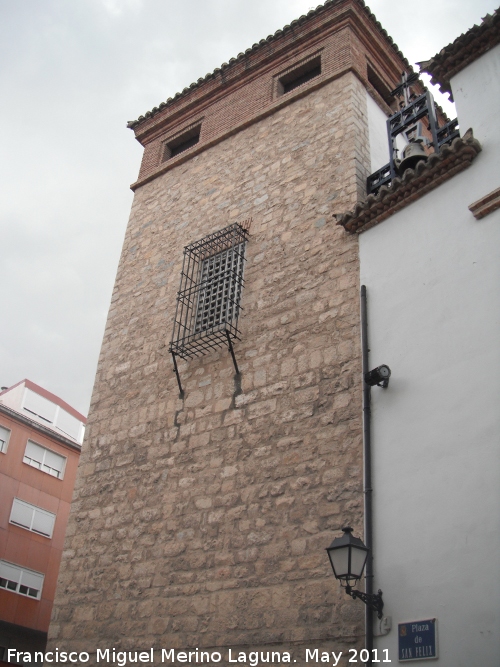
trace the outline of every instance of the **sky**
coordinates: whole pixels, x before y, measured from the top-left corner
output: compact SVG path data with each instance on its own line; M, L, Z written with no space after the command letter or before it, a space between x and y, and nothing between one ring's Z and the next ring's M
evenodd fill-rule
M143 151L127 124L241 52L317 6L310 0L41 0L0 0L0 73L2 145L0 155L0 251L2 278L0 293L0 386L10 386L26 377L59 396L81 412L87 414L113 285L133 196L128 186L136 180ZM373 0L368 6L411 63L427 59L497 8L498 0ZM451 105L444 107L450 117L455 115ZM436 96L437 101L444 106L447 99Z

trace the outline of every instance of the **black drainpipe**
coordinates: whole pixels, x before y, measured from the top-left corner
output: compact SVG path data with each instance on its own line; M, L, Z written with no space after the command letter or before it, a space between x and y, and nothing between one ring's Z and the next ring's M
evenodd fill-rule
M365 375L369 370L369 357L367 311L367 293L366 286L362 284L360 293L361 307L361 333L362 355L363 397L363 431L364 453L364 541L369 550L365 571L365 593L373 595L373 534L371 462L371 387L364 380ZM373 610L367 605L365 609L365 646L369 654L368 665L372 665L373 649Z

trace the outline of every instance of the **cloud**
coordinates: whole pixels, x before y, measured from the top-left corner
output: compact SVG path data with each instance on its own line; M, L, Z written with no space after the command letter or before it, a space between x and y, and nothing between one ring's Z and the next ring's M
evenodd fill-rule
M141 10L143 6L142 0L101 0L103 6L106 11L112 16L118 17L127 12L132 11L136 12Z

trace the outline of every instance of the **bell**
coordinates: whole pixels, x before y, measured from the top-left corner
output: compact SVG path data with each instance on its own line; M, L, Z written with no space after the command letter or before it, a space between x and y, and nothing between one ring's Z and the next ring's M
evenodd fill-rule
M403 159L398 167L398 172L401 177L404 174L405 170L410 168L414 169L419 161L424 160L428 157L423 147L421 142L410 142L405 148L403 152Z

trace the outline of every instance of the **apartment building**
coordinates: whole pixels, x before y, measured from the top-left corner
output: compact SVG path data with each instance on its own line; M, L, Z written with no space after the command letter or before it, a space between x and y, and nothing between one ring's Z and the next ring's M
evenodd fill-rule
M10 647L25 651L41 650L45 648L73 490L86 420L84 416L56 396L26 379L9 388L3 388L0 394L0 660Z

